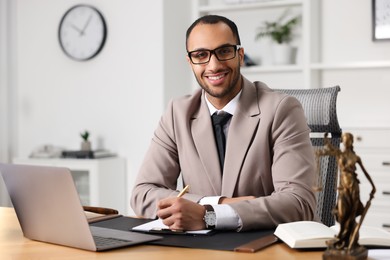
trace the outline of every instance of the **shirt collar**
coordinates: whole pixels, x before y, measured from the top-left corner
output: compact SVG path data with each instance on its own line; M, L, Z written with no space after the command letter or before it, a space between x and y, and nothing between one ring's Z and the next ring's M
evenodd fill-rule
M204 95L205 99L206 102L210 112L210 115L213 115L216 111L220 111L222 110L232 115L234 115L238 102L240 95L241 97L242 90L240 90L240 92L227 104L220 110L217 109L211 104L206 95Z

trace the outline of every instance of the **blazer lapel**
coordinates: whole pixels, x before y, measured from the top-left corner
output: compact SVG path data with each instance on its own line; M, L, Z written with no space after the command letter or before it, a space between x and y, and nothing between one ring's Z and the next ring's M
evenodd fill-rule
M223 176L222 187L222 195L230 197L233 196L238 177L240 174L240 170L244 161L252 139L258 127L260 120L260 114L261 112L257 101L258 95L256 89L252 83L244 79L243 90L236 110L229 127L229 131L227 141Z
M215 194L217 195L221 194L222 178L221 169L220 171L218 152L215 143L214 135L211 120L210 113L204 100L204 91L201 97L201 105L199 110L194 116L191 129L194 140L195 146L199 153L199 156L210 183L213 188Z

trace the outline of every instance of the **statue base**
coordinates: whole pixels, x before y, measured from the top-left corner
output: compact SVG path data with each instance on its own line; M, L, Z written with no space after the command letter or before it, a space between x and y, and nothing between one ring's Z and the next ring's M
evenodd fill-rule
M359 245L353 249L349 250L347 248L341 249L337 249L333 247L333 243L331 243L336 241L328 241L328 247L326 251L324 252L323 256L323 260L366 260L368 257L368 250L364 247Z

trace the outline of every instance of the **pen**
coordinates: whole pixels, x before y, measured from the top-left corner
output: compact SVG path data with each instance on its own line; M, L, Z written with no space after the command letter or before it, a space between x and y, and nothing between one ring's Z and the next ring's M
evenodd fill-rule
M189 185L186 185L184 189L177 195L178 198L183 196L187 191L188 193L189 187Z

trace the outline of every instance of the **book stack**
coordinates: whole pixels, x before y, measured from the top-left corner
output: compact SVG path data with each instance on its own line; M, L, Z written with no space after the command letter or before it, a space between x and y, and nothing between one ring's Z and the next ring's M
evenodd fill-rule
M116 155L117 154L113 153L110 151L102 149L98 149L100 150L94 150L86 151L84 150L62 151L62 158L67 158L86 159L96 159L110 157L115 157Z

